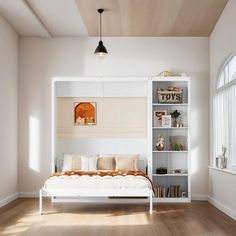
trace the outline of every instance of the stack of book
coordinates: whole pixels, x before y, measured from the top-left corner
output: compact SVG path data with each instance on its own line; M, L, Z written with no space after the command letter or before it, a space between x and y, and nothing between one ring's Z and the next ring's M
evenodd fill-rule
M181 190L180 185L171 185L167 187L163 186L156 186L154 187L155 195L155 196L159 198L168 197L172 198L179 197L177 198L182 197L182 195L183 191Z
M155 195L155 196L159 198L162 197L166 197L166 188L163 186L156 186L154 187Z

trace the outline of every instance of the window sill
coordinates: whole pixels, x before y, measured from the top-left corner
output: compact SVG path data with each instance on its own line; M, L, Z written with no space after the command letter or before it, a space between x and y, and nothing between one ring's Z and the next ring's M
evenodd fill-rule
M210 166L207 167L210 169L217 170L217 171L226 173L234 175L236 175L236 170L224 169L219 168Z

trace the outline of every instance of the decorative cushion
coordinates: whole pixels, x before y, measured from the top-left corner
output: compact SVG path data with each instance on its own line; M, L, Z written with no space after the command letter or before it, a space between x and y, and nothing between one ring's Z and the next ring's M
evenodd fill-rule
M72 171L81 170L81 165L82 167L81 160L81 156L77 155L74 155L72 159Z
M72 171L81 170L81 157L80 155L64 154L63 164L62 168L62 172L68 171Z
M97 170L114 170L115 168L115 161L114 157L106 157L100 156L99 158L98 156L97 163Z
M81 170L84 171L96 171L97 169L97 158L99 157L95 156L82 156L81 159L81 163L82 165Z
M116 169L114 170L133 170L137 171L138 169L137 163L138 161L138 155L126 155L128 156L123 155L122 157L117 157L115 158L116 162Z
M138 159L139 155L135 154L136 155L130 154L103 154L98 157L97 155L93 156L85 156L73 154L64 154L63 166L62 167L62 172L69 171L83 170L86 171L107 170L138 170ZM127 160L128 158L127 163L126 162L126 158ZM92 158L93 159L88 159L88 158ZM82 164L82 160L83 158L83 162Z

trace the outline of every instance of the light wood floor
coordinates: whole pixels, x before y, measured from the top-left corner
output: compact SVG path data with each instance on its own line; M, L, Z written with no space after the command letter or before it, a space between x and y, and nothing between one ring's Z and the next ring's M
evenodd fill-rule
M52 205L48 199L44 200L44 206L47 212L42 216L38 214L38 199L19 199L0 209L0 235L41 235L45 236L50 235L57 236L61 235L106 236L147 236L158 235L162 236L175 235L187 236L196 235L208 235L221 236L225 235L236 236L236 222L222 213L207 202L199 202L195 201L190 204L155 204L153 215L149 215L148 210L148 205L144 204L131 205L123 204L112 204L76 203L56 204Z

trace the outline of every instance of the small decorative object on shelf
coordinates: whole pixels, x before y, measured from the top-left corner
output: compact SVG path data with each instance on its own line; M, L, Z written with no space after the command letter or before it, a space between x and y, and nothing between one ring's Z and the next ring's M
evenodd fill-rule
M219 163L219 167L222 169L227 168L227 162L226 153L227 149L225 145L222 145L222 154L218 156Z
M167 127L167 128L171 127L171 115L162 115L162 127Z
M161 127L162 125L162 117L163 115L167 115L167 110L154 110L154 115L153 119L154 117L153 124L154 122L154 127Z
M176 87L169 87L165 89L157 89L157 94L159 104L160 103L182 103L183 99L183 89Z
M167 174L167 168L165 167L161 167L156 169L156 174Z
M167 71L163 71L157 76L170 77L181 77L179 76L183 77L186 77L186 74L184 73L179 73Z
M179 119L179 121L177 125L179 126L177 127L184 127L183 122L182 116L180 114Z
M181 127L179 126L180 122L179 124L177 120L178 118L181 114L178 110L173 111L175 112L170 113L171 117L174 119L173 126L174 127Z
M164 138L162 134L160 134L157 141L156 146L156 150L160 151L164 150Z
M176 151L183 151L184 150L184 146L181 144L179 144L175 143L173 147L173 150Z
M172 174L187 174L187 171L183 169L173 169L172 172Z
M223 156L222 155L218 155L217 157L218 161L218 168L224 169L223 168Z
M227 160L226 153L227 149L225 145L222 145L222 149L223 163L223 168L227 168Z
M217 156L216 159L216 167L219 168L219 156Z
M170 144L171 150L176 151L182 151L186 150L186 137L184 136L170 136Z

